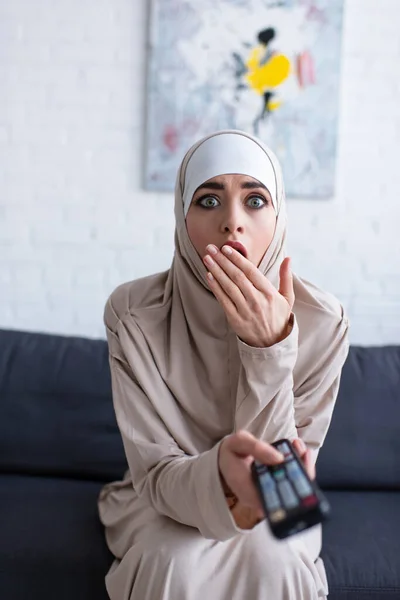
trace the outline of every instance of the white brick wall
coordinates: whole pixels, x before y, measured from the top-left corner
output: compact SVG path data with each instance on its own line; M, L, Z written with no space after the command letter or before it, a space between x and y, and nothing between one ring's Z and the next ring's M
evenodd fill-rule
M51 0L0 0L0 327L6 327L103 337L102 313L106 297L118 283L169 267L173 249L173 201L171 195L144 192L141 188L143 133L146 30L146 0L95 0L55 2ZM400 0L347 0L345 13L336 198L323 202L293 200L289 202L290 249L297 272L336 294L343 301L352 321L351 342L369 344L400 343L400 37Z

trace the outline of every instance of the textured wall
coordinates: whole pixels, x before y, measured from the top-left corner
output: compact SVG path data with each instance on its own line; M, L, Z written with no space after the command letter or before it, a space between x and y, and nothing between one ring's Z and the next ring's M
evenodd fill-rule
M173 201L171 195L145 192L141 189L147 15L145 0L95 0L59 2L48 0L0 0L0 327L7 327L103 337L102 313L106 297L118 283L169 267L173 249ZM352 321L351 339L354 344L400 343L400 172L399 161L400 123L400 4L399 0L347 0L345 12L336 197L329 201L289 201L290 249L296 272L335 293L343 301Z

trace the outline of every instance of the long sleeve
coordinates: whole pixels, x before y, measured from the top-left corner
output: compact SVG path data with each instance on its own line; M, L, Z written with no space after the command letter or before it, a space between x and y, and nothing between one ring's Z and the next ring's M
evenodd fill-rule
M188 456L179 447L169 432L150 401L139 386L129 365L124 359L120 347L116 353L117 336L108 329L113 398L117 422L121 432L133 485L136 493L159 513L167 516L183 524L197 528L204 537L221 541L228 539L242 532L236 525L227 505L219 474L218 463L219 443L209 450L194 456Z
M315 460L326 436L331 420L339 388L342 367L348 354L348 321L342 311L341 316L333 314L327 326L331 331L331 343L326 346L322 345L317 335L309 335L306 340L302 339L303 348L308 345L313 347L316 358L311 364L305 360L311 352L298 353L299 333L296 319L291 334L281 342L269 348L252 348L242 342L238 341L243 370L238 391L243 395L247 385L247 393L238 405L236 417L236 427L247 429L260 438L270 443L280 438L286 437L290 439L300 437L312 451Z
M312 451L315 460L328 432L339 389L342 368L349 350L348 333L348 321L342 310L341 317L333 318L330 325L332 332L331 337L332 343L326 347L321 346L317 348L316 356L318 357L308 369L302 360L297 362L295 369L296 379L299 383L294 390L294 405L296 426L299 436ZM310 343L319 344L318 339L313 339Z
M239 354L242 364L239 380L235 425L235 429L246 429L257 437L270 443L284 437L291 439L297 437L294 415L293 380L293 372L298 352L298 326L294 317L292 330L284 340L268 348L259 348L251 347L238 339Z
M332 319L333 341L329 347L322 347L318 355L319 359L308 365L298 354L299 331L296 319L294 319L292 331L284 340L268 348L252 348L238 339L238 344L242 367L238 390L238 403L236 413L236 429L245 428L257 437L270 443L282 438L294 439L300 436L313 452L315 462L329 425L339 387L341 369L348 351L347 335L347 321L342 315L342 319ZM258 522L255 514L247 517L249 528ZM309 336L309 344L319 344L314 336ZM293 384L297 378L302 382L300 386ZM241 519L237 522L246 522L246 515ZM234 508L238 510L242 508L238 505Z

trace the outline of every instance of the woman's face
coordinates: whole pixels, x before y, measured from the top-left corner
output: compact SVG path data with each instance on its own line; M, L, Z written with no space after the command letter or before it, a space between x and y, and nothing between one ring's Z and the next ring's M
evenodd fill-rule
M207 253L206 248L208 244L214 244L220 249L227 241L238 241L242 243L246 251L246 258L258 267L273 238L276 222L276 215L269 192L263 184L249 176L234 174L217 176L202 184L195 192L186 219L186 224L189 237L198 254L203 258Z

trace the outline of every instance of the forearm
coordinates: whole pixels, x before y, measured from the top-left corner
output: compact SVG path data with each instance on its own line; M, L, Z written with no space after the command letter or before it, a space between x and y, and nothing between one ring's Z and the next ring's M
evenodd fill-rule
M218 468L218 457L219 443L212 449L194 457L179 457L161 461L141 478L134 474L133 485L139 496L144 499L158 512L182 524L197 528L205 538L223 541L231 538L240 533L241 529L236 525L235 520L228 507ZM134 456L130 457L134 464Z
M168 432L164 423L143 391L136 382L126 366L112 359L110 363L116 419L120 430L131 475L132 484L138 496L159 513L185 525L197 528L204 537L221 541L228 539L240 533L227 506L220 479L218 462L220 443L208 450L197 455L185 454Z
M349 346L347 337L348 325L348 320L344 316L338 323L332 323L331 345L318 347L319 340L315 339L316 357L308 374L306 369L310 369L310 365L305 364L303 360L299 360L295 369L295 379L303 381L294 391L294 402L296 426L299 436L311 450L315 461L328 431L339 389L342 368L347 356ZM296 376L296 372L302 373L302 377Z
M253 348L239 341L238 344L242 367L239 379L238 393L235 420L235 429L246 429L259 438L271 442L283 437L294 439L297 435L294 418L293 377L293 370L297 359L298 339L298 329L295 320L292 330L286 338L273 346L268 348Z

